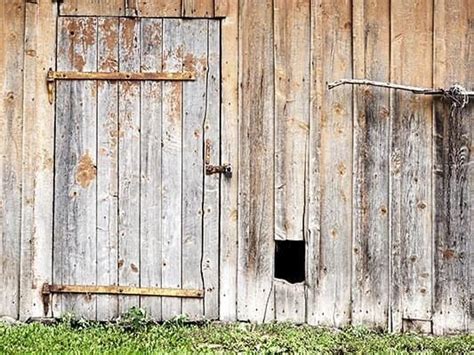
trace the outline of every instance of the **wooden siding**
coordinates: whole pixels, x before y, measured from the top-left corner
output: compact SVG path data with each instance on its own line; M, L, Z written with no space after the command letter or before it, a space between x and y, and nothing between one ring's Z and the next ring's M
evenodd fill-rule
M421 86L446 87L458 83L473 91L474 8L469 0L378 1L372 0L184 0L162 1L140 0L65 0L61 3L11 1L0 4L0 93L0 257L0 314L26 319L31 316L51 315L51 308L77 304L77 311L104 320L133 305L141 305L157 318L168 318L183 312L222 319L261 322L279 320L334 326L360 324L398 331L418 328L438 334L474 331L472 307L474 260L473 234L472 101L465 109L452 111L449 102L392 90L364 87L341 87L328 91L325 83L345 77L365 78ZM86 270L94 276L87 283L138 285L129 261L121 271L115 260L124 257L140 269L142 287L200 287L201 270L191 267L202 261L190 252L202 248L207 297L204 301L101 295L79 302L84 296L60 296L53 305L44 304L39 289L63 271L53 271L53 170L61 169L63 149L54 152L54 107L48 104L44 81L47 70L55 64L55 24L58 12L66 21L83 16L112 16L87 20L114 33L129 25L142 49L99 33L99 46L91 51L79 48L84 60L64 64L100 71L178 69L191 63L165 55L181 43L213 61L220 52L220 68L191 83L58 83L58 91L74 92L78 100L63 110L80 110L89 90L103 98L89 114L90 132L76 132L72 121L57 125L56 136L68 128L78 148L100 152L91 157L98 170L89 197L77 199L77 209L55 211L74 219L54 228L84 228L97 222L93 243L84 242L76 252L96 254L99 262ZM192 105L208 113L203 137L222 143L211 147L211 163L231 163L235 173L231 180L206 177L203 185L209 192L203 201L195 198L198 191L181 191L177 185L198 179L185 169L175 174L176 163L202 172L203 147L191 139L188 146L177 146L175 141L198 128L197 113L185 114ZM303 240L306 246L306 281L295 285L274 278L274 240ZM140 120L137 110L156 120L141 121L141 144L137 144L132 130L121 136L119 126ZM125 153L131 151L160 163L164 168L158 171ZM187 17L223 17L221 23L184 22ZM88 136L102 137L114 130L118 144L98 139L96 148ZM136 93L120 104L107 99L135 89ZM181 110L175 110L169 95L182 91ZM196 232L196 207L203 205L204 223ZM170 243L152 241L159 229L170 235ZM153 179L161 179L166 188L158 201ZM168 40L145 35L154 28L171 35ZM140 198L117 201L139 186ZM141 243L129 256L120 243ZM209 97L200 97L195 91L206 82ZM186 27L198 37L181 40ZM125 216L114 216L120 204L128 211ZM99 201L95 207L85 208L90 197ZM134 174L131 165L141 166L143 175ZM208 35L207 49L196 40ZM66 246L54 241L54 248L60 253ZM120 237L119 228L123 225L129 235ZM73 270L75 259L63 259ZM181 230L175 226L182 217L185 222ZM166 135L162 150L158 136ZM146 212L137 209L141 205L151 206ZM151 17L141 20L121 15ZM175 119L163 122L163 113ZM120 172L119 182L110 178ZM220 113L215 111L220 96ZM180 256L177 249L190 251ZM137 226L142 226L138 241Z

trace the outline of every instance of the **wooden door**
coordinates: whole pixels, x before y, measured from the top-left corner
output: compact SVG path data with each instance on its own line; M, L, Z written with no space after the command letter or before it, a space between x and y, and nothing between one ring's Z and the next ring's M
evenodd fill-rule
M58 22L57 55L57 71L86 72L174 72L191 71L196 73L195 81L140 81L69 80L56 81L55 163L53 283L59 285L108 285L205 290L205 298L197 299L145 296L127 296L84 294L61 294L53 297L53 314L57 316L67 311L92 319L110 319L134 306L144 307L155 319L168 319L184 313L193 318L218 318L219 187L221 175L205 175L206 163L219 164L220 110L220 26L218 21L146 18L90 17L61 17Z

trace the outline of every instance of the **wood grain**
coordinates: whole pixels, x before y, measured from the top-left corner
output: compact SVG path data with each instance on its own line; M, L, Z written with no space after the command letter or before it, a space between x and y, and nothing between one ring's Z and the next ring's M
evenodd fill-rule
M119 205L118 228L119 235L118 260L118 280L120 286L140 286L140 280L140 165L140 96L141 90L140 83L136 82L125 81L119 83L119 99L118 170L118 185ZM140 20L129 18L121 18L119 24L119 71L140 71ZM125 312L133 306L139 306L139 297L119 297L119 313Z
M363 87L355 87L354 114L354 175L353 230L352 323L387 329L389 322L389 217L389 165L387 160L389 148L389 99L390 91L382 88ZM353 32L354 76L358 78L367 78L388 82L390 73L390 43L389 32L390 28L389 1L357 0L353 2Z
M238 83L239 73L239 42L238 5L236 1L230 1L226 18L222 20L221 25L222 30L221 35L221 81L222 85L221 120L221 163L231 163L234 170L234 177L230 179L222 179L221 183L220 244L220 282L220 297L219 301L220 320L235 321L237 317L236 313L237 293L238 214L238 186L239 166L238 161L239 137L239 87ZM216 15L219 13L216 7Z
M237 305L238 319L259 322L272 321L274 312L273 282L274 218L273 208L274 204L274 98L273 43L273 9L272 0L256 1L245 0L240 2L240 45L241 71L240 83L242 87L240 132L239 143L239 214L238 301Z
M116 16L125 15L125 4L127 0L67 0L65 1L61 1L60 6L60 15L65 16Z
M29 84L24 87L23 150L22 212L21 225L21 278L20 319L25 320L31 317L51 316L51 308L44 304L40 290L42 283L51 282L52 273L53 235L53 225L54 137L54 106L48 104L48 96L44 81L48 70L55 66L56 46L56 26L57 4L45 1L38 3L26 3L25 25L24 80Z
M391 214L391 264L392 330L402 330L402 319L430 320L432 313L432 225L431 221L432 211L432 98L396 91L392 94L391 148L390 174ZM432 1L425 0L416 2L402 1L392 3L391 14L391 81L418 86L432 87Z
M309 88L310 82L310 0L285 1L279 0L274 2L275 68L275 197L275 238L279 240L303 240L305 227L306 198L308 155L310 92Z
M96 82L62 82L57 84L56 113L55 174L54 247L53 281L58 283L77 284L95 284L96 278L96 153ZM59 70L96 70L97 58L97 22L95 18L63 18L59 21L58 44L58 59L57 64ZM55 317L70 311L92 319L96 318L96 297L65 295L57 298Z
M313 239L311 246L318 248L317 259L312 261L312 276L317 278L313 282L311 294L310 318L312 323L339 327L349 323L351 308L351 250L352 228L351 224L352 206L352 90L348 87L333 93L325 90L324 83L340 77L352 77L351 58L351 3L344 0L333 2L322 0L313 5L322 12L316 16L316 32L312 37L321 44L314 43L317 56L322 54L317 71L321 73L316 79L317 103L320 114L320 153L319 157L320 167L319 173L320 193L320 235Z
M472 288L473 246L472 242L473 228L472 186L474 174L472 159L474 109L472 103L463 109L453 109L449 100L436 100L434 108L434 197L435 209L433 225L435 242L434 257L434 297L433 332L438 335L472 331L473 327L472 303ZM442 0L435 3L434 16L434 87L448 87L457 83L468 89L473 89L474 75L474 28L472 24L474 17L474 9L470 1L446 1Z
M220 181L226 177L219 174L205 175L204 181L203 226L203 257L201 266L202 270L205 290L204 309L204 314L206 319L218 319L219 315L219 227L220 201ZM210 163L220 162L220 145L221 133L220 110L221 90L220 81L220 25L218 21L208 21L207 33L208 49L207 59L208 63L206 100L206 114L204 122L204 134L205 144L210 143L210 150L207 157Z
M140 233L140 286L145 287L161 287L162 279L161 269L162 265L162 248L163 240L161 219L162 211L161 201L162 197L161 185L162 177L162 150L161 146L162 138L162 82L143 82L141 88L141 130L140 157L141 161L140 174L140 224L141 228ZM163 19L141 19L141 68L142 72L162 70L163 41ZM153 319L161 319L161 298L148 297L141 299L141 305Z
M181 252L182 240L182 164L182 126L183 122L182 111L182 83L175 82L171 83L163 83L162 108L163 115L162 132L162 234L163 238L162 261L162 287L173 288L180 288L182 284L182 256ZM182 20L174 19L165 19L163 23L163 70L181 70L183 65L183 47ZM162 304L162 319L169 319L181 313L181 300L164 298Z
M207 115L208 86L208 21L197 20L183 21L183 38L184 70L197 70L197 81L184 83L183 88L183 118L182 153L183 159L182 166L182 187L183 191L182 218L183 237L182 246L182 268L187 271L183 273L183 287L190 288L204 288L201 264L204 238L203 229L204 197L204 151L205 131ZM204 315L204 300L183 300L183 313L188 315L192 319L202 319Z
M119 119L118 104L119 97L118 88L119 84L115 82L101 81L97 83L97 227L97 284L116 285L118 284L118 216L118 171L119 167L118 160ZM98 72L116 72L119 68L119 20L115 18L98 18ZM101 320L108 319L118 316L118 298L114 296L98 296L97 301L97 318Z
M0 4L0 32L2 36L0 40L0 94L3 102L0 108L0 243L0 282L3 290L0 302L0 313L16 318L19 314L20 287L20 257L21 203L22 163L23 93L23 63L25 20L25 5L23 1L11 1Z

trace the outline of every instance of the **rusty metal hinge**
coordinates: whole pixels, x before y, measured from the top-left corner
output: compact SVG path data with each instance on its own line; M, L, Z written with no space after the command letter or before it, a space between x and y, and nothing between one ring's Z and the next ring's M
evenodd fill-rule
M206 175L221 174L222 174L227 178L231 178L232 176L232 168L231 164L213 165L210 164L212 147L212 143L208 138L206 141L206 148L205 165Z
M178 72L77 72L55 71L51 69L47 72L47 77L46 79L49 102L52 104L54 100L54 84L56 80L95 80L118 81L190 81L195 80L196 76L195 72L188 71Z
M43 285L42 291L43 297L48 296L51 294L60 293L85 294L104 294L125 295L148 296L172 297L191 298L204 298L204 291L200 289L188 289L166 288L143 287L123 286L110 286L88 285L52 285L47 283Z

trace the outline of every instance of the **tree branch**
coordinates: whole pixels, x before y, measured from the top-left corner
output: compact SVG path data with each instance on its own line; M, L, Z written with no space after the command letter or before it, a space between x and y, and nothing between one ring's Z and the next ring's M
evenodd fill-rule
M339 86L347 84L354 85L365 85L409 91L415 94L432 95L446 95L450 93L462 96L474 96L474 91L468 91L459 85L455 85L447 89L439 89L427 88L411 86L396 84L387 82L381 82L363 79L343 79L341 80L335 81L327 84L329 90Z

